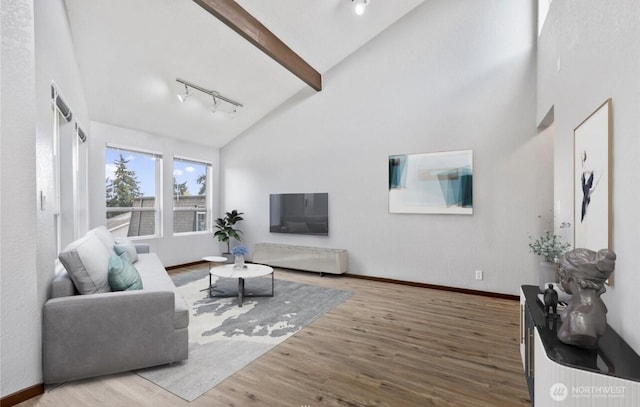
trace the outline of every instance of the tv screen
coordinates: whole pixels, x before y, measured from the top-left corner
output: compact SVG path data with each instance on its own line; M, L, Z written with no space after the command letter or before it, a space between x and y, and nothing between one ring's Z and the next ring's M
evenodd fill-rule
M270 232L277 233L285 233L328 236L329 225L328 224L328 193L289 193L287 194L270 194Z

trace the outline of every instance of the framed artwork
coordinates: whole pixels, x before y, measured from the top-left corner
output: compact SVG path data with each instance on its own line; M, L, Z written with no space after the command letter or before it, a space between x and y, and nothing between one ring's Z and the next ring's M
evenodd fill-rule
M611 100L610 98L580 124L574 130L574 248L585 248L596 251L605 248L611 249L611 235L610 231L611 219L611 195L610 191L611 179L611 140L612 136L611 113Z
M472 150L415 154L393 155L388 157L389 173L389 213L443 214L473 214L473 161Z

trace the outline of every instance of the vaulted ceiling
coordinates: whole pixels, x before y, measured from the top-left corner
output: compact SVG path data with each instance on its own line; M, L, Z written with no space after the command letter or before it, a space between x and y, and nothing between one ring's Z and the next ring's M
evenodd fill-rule
M65 0L78 64L91 120L216 147L223 146L308 85L191 0ZM365 13L359 16L354 13L352 0L236 0L239 4L278 37L317 71L323 74L420 4L424 0L370 0ZM175 95L185 88L175 81L179 77L207 89L216 91L245 105L234 118L220 111L213 114L209 108L213 101L210 96L197 92L184 103L180 103Z

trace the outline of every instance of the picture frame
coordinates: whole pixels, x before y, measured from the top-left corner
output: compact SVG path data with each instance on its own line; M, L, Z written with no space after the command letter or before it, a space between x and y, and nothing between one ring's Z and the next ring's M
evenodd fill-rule
M611 199L611 172L612 152L611 146L612 132L612 101L610 97L574 129L574 147L573 151L574 169L574 248L585 248L596 251L604 248L611 249L611 226L612 222Z
M392 155L388 156L389 168L389 213L438 214L458 214L473 215L473 155L472 150L459 150L442 152Z

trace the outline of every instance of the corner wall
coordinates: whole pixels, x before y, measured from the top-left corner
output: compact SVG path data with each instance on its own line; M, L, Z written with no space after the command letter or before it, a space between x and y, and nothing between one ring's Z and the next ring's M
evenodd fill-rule
M611 227L613 235L612 248L618 256L614 276L614 285L602 296L608 308L608 322L636 351L640 353L640 313L640 297L637 293L640 282L637 258L640 236L640 213L637 208L640 197L640 136L640 91L640 48L637 43L640 36L640 4L635 0L622 0L614 2L576 1L553 1L539 41L538 52L538 93L537 116L540 121L550 109L554 108L556 133L554 163L555 167L554 196L556 212L556 224L573 221L573 130L608 98L612 98L613 122L612 202L613 220Z
M529 234L539 234L552 223L552 138L536 135L535 110L535 59L536 9L533 1L496 0L479 2L442 0L426 2L324 75L323 92L304 91L222 149L222 211L236 209L245 212L244 243L272 242L348 249L350 273L512 294L517 294L520 284L537 283L536 258L528 252ZM388 155L444 151L472 149L474 154L474 215L408 215L388 213ZM329 192L330 232L329 238L269 234L269 193ZM476 282L473 271L484 270L486 279Z
M1 92L0 113L0 172L2 176L0 187L0 351L1 358L0 373L0 398L39 383L41 379L40 361L41 305L38 298L38 277L36 269L36 189L35 118L36 112L34 96L35 61L34 38L34 6L31 0L2 0L0 5L1 56L0 83Z

